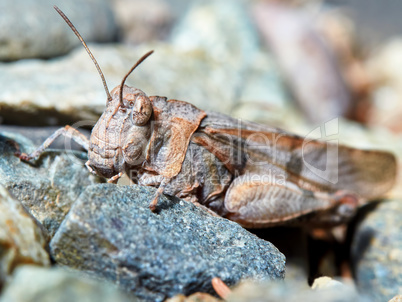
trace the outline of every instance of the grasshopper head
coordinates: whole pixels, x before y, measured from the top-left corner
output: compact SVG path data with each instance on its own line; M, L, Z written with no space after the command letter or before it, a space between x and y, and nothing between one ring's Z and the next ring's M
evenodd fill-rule
M69 26L81 42L94 63L102 80L107 97L107 105L106 109L94 127L91 134L88 154L89 160L87 165L90 170L95 173L108 178L112 177L124 170L125 162L131 161L131 164L142 160L143 151L146 138L141 138L149 136L149 127L144 127L148 122L152 114L152 105L148 97L140 90L123 85L127 78L135 68L154 52L150 51L139 59L124 77L120 85L118 86L110 93L109 92L105 78L95 58L84 40L75 27L64 13L57 6L53 6Z
M124 85L126 79L131 72L147 57L153 52L151 51L142 57L131 69L122 80L121 85L114 88L108 96L107 106L105 111L92 130L88 155L89 159L89 165L96 173L109 178L124 171L126 163L133 165L141 164L145 159L144 152L149 134L149 127L145 127L150 119L152 114L152 105L147 95L141 90Z
M89 159L89 166L98 174L109 178L125 170L125 164L136 165L141 165L145 158L145 149L149 138L150 128L148 124L152 114L152 105L147 95L139 89L123 86L122 100L119 97L121 90L119 85L111 91L111 99L107 104L106 109L92 130L88 155Z
M152 112L152 106L150 101L147 95L143 92L141 90L124 85L121 99L117 104L115 100L120 96L121 90L121 86L118 86L113 89L111 93L113 106L119 106L118 110L125 112L129 116L132 123L136 126L142 126L146 124L149 120L151 116Z

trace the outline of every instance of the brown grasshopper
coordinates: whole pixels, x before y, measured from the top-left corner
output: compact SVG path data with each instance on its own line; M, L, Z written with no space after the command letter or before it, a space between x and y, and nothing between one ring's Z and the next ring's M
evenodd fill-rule
M157 96L148 96L141 90L123 85L128 76L152 51L144 55L130 70L119 85L109 93L103 73L82 37L61 10L55 7L80 40L95 64L102 79L107 96L106 109L94 127L89 142L80 132L69 126L59 129L31 154L18 154L21 159L30 160L39 156L58 136L63 135L71 138L83 146L88 152L87 168L93 173L108 178L110 182L116 182L125 172L136 184L159 187L149 207L153 212L156 208L158 197L163 193L188 200L214 213L238 222L247 227L264 227L295 221L310 225L332 225L344 222L353 215L358 206L367 200L379 197L392 187L396 173L396 159L391 153L377 151L365 151L336 145L336 155L327 157L327 150L334 145L314 140L309 141L276 128L238 120L219 113L202 111L189 103Z

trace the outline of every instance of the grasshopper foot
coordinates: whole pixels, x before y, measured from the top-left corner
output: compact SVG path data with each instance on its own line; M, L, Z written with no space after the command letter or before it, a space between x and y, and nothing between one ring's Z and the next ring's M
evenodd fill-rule
M24 161L29 161L33 158L32 157L25 153L21 152L20 146L19 145L16 141L12 140L7 140L7 144L11 146L11 147L15 149L14 153L14 157L15 156L19 158Z
M158 193L156 197L155 195L155 197L151 202L149 205L149 209L153 212L156 212L157 205L159 197L159 195Z
M108 184L109 183L117 184L118 180L120 179L123 174L123 172L121 172L107 180ZM88 168L91 166L87 165L87 164L89 161L86 163L87 169ZM91 168L90 168L90 172L95 171Z
M21 152L19 145L14 141L10 142L10 144L15 148L14 155L23 161L29 161L34 158L28 154Z
M163 178L163 179L160 185L155 194L155 196L151 203L149 205L149 209L153 212L157 211L156 210L157 205L159 197L163 194L164 190L164 189L171 179L169 178Z
M32 157L29 155L25 153L21 153L20 151L16 151L14 154L15 156L19 158L23 161L29 161L34 157Z

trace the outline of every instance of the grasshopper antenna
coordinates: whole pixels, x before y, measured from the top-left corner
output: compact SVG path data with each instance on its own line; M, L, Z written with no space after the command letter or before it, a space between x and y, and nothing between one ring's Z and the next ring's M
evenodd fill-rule
M90 57L95 65L100 76L102 80L105 91L106 91L107 97L108 102L112 100L105 78L101 70L101 69L92 53L89 49L86 43L75 27L65 14L55 5L54 4L54 8L69 26L81 42Z
M122 94L123 96L123 90L124 84L129 75L133 72L135 68L139 65L149 56L155 51L151 50L141 57L134 65L124 77L121 83L120 88L119 99L121 108L122 107L124 107L123 99Z

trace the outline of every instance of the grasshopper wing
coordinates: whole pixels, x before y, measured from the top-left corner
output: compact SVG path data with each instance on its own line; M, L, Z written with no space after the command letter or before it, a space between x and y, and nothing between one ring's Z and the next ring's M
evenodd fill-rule
M241 121L216 113L208 113L207 117L202 122L200 127L193 137L193 141L200 144L218 157L236 177L248 173L259 175L269 175L273 178L293 183L302 189L315 192L328 192L333 193L340 190L356 193L366 199L373 199L381 196L391 189L395 181L396 175L396 159L394 155L388 152L371 150L361 150L340 145L336 145L316 140L306 140L302 137L288 133L279 129Z

